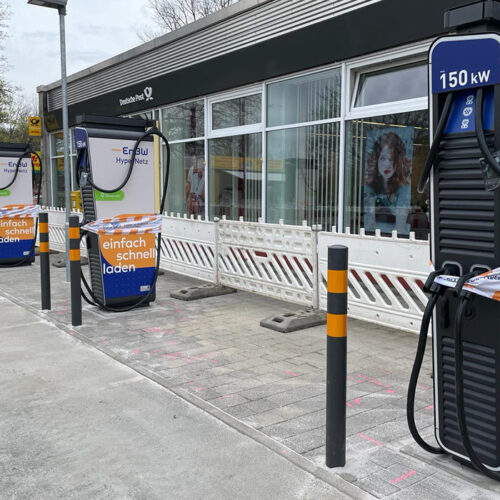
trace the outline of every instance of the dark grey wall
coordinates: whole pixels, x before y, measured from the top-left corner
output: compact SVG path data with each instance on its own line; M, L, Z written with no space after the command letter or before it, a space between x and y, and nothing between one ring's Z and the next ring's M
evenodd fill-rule
M152 87L154 99L151 103L154 107L224 90L335 62L437 36L443 33L444 10L471 2L466 0L384 0L349 13L237 51L116 91L70 106L70 123L74 124L76 115L85 113L116 116L145 109L149 105L143 101L123 106L119 106L119 100L135 94L142 94L145 87ZM49 131L61 128L61 115L60 110L46 116L46 124Z

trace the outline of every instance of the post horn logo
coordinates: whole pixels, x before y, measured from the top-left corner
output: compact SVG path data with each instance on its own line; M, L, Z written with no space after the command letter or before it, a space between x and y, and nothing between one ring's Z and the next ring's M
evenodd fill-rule
M30 122L32 126L36 126L39 125L40 121L40 119L38 118L32 118L31 117Z
M152 95L153 93L153 88L151 87L146 87L144 90L144 94L146 98L146 101L152 101L153 99Z

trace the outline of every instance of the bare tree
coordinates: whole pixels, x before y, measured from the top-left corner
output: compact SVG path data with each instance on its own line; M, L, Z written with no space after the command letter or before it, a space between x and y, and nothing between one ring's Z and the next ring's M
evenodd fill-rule
M35 142L38 143L38 139L30 138L28 132L28 117L37 115L37 104L33 101L29 101L21 93L11 92L9 98L3 107L4 111L4 116L0 123L0 142L10 142L31 143Z
M195 21L235 3L240 0L148 0L148 7L153 11L153 19L159 29L159 32L144 31L138 34L142 41L146 41L161 35L178 29L183 26Z
M8 36L8 32L7 30L8 26L7 22L10 15L9 5L5 2L0 2L0 124L5 120L6 114L6 106L12 96L13 90L11 86L4 77L7 69L7 61L5 55L3 54L4 42Z

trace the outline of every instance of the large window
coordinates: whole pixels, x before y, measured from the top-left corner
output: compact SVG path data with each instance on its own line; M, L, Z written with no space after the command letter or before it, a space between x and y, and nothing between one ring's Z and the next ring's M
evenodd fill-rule
M207 175L205 157L205 109L204 100L199 100L169 107L162 110L162 122L163 130L170 142L171 156L169 183L166 202L166 211L171 212L199 216L205 216L205 180ZM166 164L166 150L164 146L163 151L164 172Z
M238 127L249 125L258 124L262 121L262 100L260 94L246 96L214 103L212 105L212 129L215 130Z
M355 107L371 106L380 104L413 99L427 96L427 66L424 61L406 65L378 70L363 72L358 74L355 97Z
M345 225L357 233L361 227L371 234L378 228L383 234L389 234L396 229L400 235L407 235L413 230L418 238L427 238L429 229L428 208L428 193L421 194L417 193L417 186L428 152L429 136L427 111L412 112L358 119L348 122L346 129L346 158L345 209L344 213Z
M218 138L209 140L210 188L210 217L225 215L228 219L235 220L241 217L248 221L257 221L261 214L262 194L262 134L258 133Z
M267 121L268 127L330 119L340 116L341 88L341 69L335 69L286 80L268 85L267 102L268 100Z
M339 140L339 123L328 123L319 125L272 131L268 133L267 154L267 222L277 223L282 218L285 223L300 225L304 219L310 224L323 224L326 230L336 224L335 217L337 202L337 187Z
M257 221L262 215L262 196L263 192L262 171L263 126L262 121L262 86L258 90L245 92L226 97L215 97L209 100L208 160L209 164L209 218L225 216L232 221L242 217L247 221Z
M286 80L268 85L267 104L267 118L268 124L267 141L266 220L275 223L282 219L287 224L301 224L304 219L310 224L321 224L326 230L336 224L340 138L341 69L334 69ZM315 122L322 122L315 125L310 125Z
M321 225L327 232L334 226L356 232L363 228L369 235L379 229L385 235L396 229L402 237L414 231L418 238L427 238L429 230L428 194L418 194L416 188L428 150L427 85L426 64L421 60L426 47L378 56L330 68L168 106L161 110L162 129L171 143L171 167L166 211L191 215L205 215L211 218L225 216L232 221L242 217L247 221L256 221L262 217L270 223ZM163 148L163 167L166 156Z
M190 139L203 137L205 135L204 128L204 100L200 100L165 108L162 115L163 123L163 129L169 141L173 141Z

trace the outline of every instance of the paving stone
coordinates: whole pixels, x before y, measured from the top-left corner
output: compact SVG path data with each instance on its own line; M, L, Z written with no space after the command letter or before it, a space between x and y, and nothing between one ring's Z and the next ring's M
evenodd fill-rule
M196 303L181 303L169 297L169 291L199 284L195 279L167 273L158 280L157 301L146 309L120 314L110 314L86 305L83 312L84 324L77 329L80 335L125 358L131 366L152 370L168 384L207 401L246 424L264 433L323 467L325 454L326 347L324 326L284 335L259 327L258 320L290 307L283 302L243 292L230 296L215 297ZM481 500L500 497L500 485L490 482L447 457L431 457L413 443L406 424L406 391L417 342L417 335L365 323L349 317L347 400L347 417L346 468L331 471L378 497L445 500L459 494L460 498ZM421 433L431 440L433 429L431 364L430 345L427 351L416 397L416 418ZM27 280L15 280L8 270L2 276L2 284L36 309L39 305L39 291L30 285L39 279L39 269L37 264L26 270ZM46 315L49 320L69 322L70 313L66 287L56 285L64 281L64 270L54 269L53 310ZM413 469L416 473L400 479Z
M365 490L378 498L384 498L401 490L398 487L390 483L387 477L387 474L385 470L381 470L356 481L352 481L355 485Z

